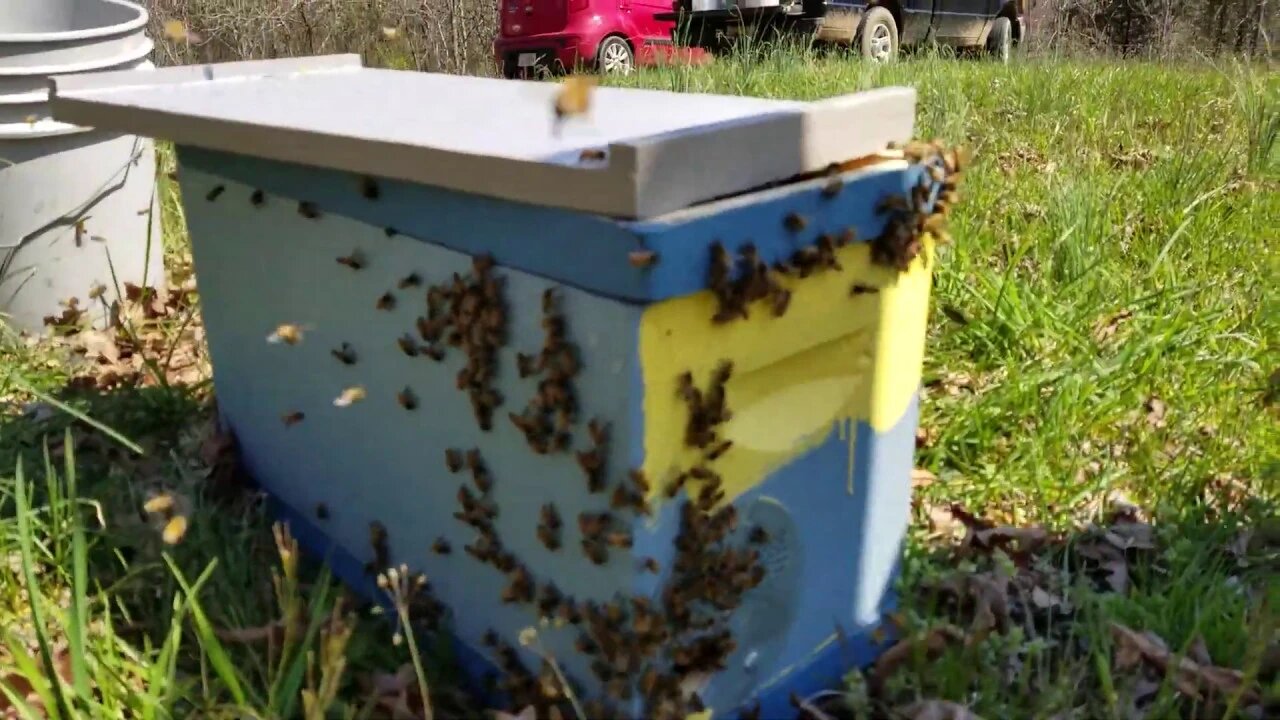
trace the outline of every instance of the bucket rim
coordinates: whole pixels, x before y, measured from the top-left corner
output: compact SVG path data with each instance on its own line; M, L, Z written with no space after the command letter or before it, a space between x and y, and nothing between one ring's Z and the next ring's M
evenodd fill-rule
M142 35L143 40L135 47L113 56L68 63L38 66L33 65L29 66L0 67L0 78L19 77L44 77L106 70L133 62L147 59L156 46L151 38Z
M93 39L134 31L147 25L150 17L146 8L130 0L95 0L100 3L119 6L136 13L135 17L122 23L78 30L24 33L0 33L0 43L60 42Z

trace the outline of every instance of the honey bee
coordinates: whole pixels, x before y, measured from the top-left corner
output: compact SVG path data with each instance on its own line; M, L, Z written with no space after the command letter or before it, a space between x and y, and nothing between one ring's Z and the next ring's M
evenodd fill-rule
M553 108L554 113L553 134L558 135L561 123L567 118L582 115L588 112L590 108L592 93L596 85L595 79L584 75L571 75L563 82L560 90L555 98Z
M449 555L452 549L450 544L442 535L434 541L432 545L432 551L438 555Z
M633 544L633 539L630 533L625 531L608 532L605 536L605 542L612 547L627 549L631 548Z
M471 470L474 471L482 466L482 459L478 448L472 448L466 452L465 459L466 466Z
M143 506L144 511L148 513L155 514L167 512L171 510L175 507L175 501L173 496L167 493L161 493L149 499Z
M660 565L658 561L651 557L646 557L642 559L641 564L642 569L653 574L658 574L660 571Z
M559 533L554 529L545 525L539 525L536 531L537 538L549 551L556 551L561 547L561 543Z
M599 652L599 645L584 633L579 635L574 644L578 652L588 655L593 655Z
M363 197L370 200L377 200L380 196L380 189L378 184L374 178L366 176L360 178L360 192Z
M542 506L541 511L541 523L553 529L558 529L562 526L562 522L558 512L553 504L548 503Z
M417 408L418 404L417 398L412 389L406 386L397 395L397 401L401 407L407 410L413 410Z
M836 247L843 247L849 244L856 242L857 236L856 229L852 227L847 227L836 237Z
M330 519L330 513L328 507L325 503L321 502L316 504L314 511L316 518L322 521Z
M652 266L657 260L658 256L656 252L648 250L639 250L628 253L628 261L633 267L640 268L646 268Z
M255 189L250 196L250 202L255 207L262 207L265 203L265 193L260 189Z
M601 149L584 149L579 155L579 162L598 162L606 159L606 152Z
M858 283L854 283L851 288L850 293L851 296L855 296L867 294L872 294L878 292L877 288L871 286Z
M186 25L182 21L175 19L169 19L164 22L163 27L163 33L166 38L172 41L177 42L198 43L202 38L197 34L189 30Z
M189 524L187 518L181 515L173 515L166 523L162 532L162 538L165 543L169 545L175 545L180 542L187 532Z
M374 571L379 570L388 566L389 562L388 534L384 525L378 521L374 521L369 524L370 543L374 553L374 560L371 564Z
M836 197L843 189L844 185L843 181L838 175L834 175L825 183L821 193L824 198L830 199Z
M393 294L388 291L379 297L375 305L376 309L381 310L390 310L394 308L396 304L396 300Z
M303 217L307 219L316 219L320 217L321 213L315 203L308 201L301 201L298 204L297 212Z
M773 295L772 306L772 312L775 317L780 317L784 315L788 309L791 296L790 291L781 288Z
M333 404L338 407L347 407L356 402L363 400L366 396L366 392L362 386L353 386L343 390L338 397L334 399Z
M795 212L791 212L786 215L784 219L784 228L793 233L802 231L807 227L808 223L807 219L803 216Z
M445 450L446 462L446 466L450 472L455 473L460 471L463 465L462 452L455 448L448 448Z
M305 419L304 413L300 411L294 411L281 417L282 422L285 427L292 427Z
M600 537L611 522L612 517L608 512L594 513L582 512L578 518L580 531L583 536L590 539L594 539Z
M349 343L344 342L337 348L331 350L331 354L337 359L345 365L352 365L356 363L357 359L356 353Z
M406 356L413 357L419 355L419 348L417 344L410 335L407 333L397 339L397 344L400 349Z
M304 333L303 329L300 325L286 323L278 326L272 333L267 336L267 342L274 344L284 343L290 345L295 345L302 341Z
M206 194L205 199L210 202L216 201L225 191L225 185L216 185Z
M359 270L366 266L365 259L362 253L357 250L353 250L350 254L336 258L336 262L353 270Z
M399 281L397 285L398 289L406 289L412 287L418 287L421 283L421 277L416 273L411 273Z
M393 227L385 227L384 230L384 235L389 238L394 237L399 234L397 230Z
M485 647L496 648L499 644L499 638L495 630L489 629L482 635L482 643Z
M716 445L707 453L706 458L707 461L714 461L718 459L733 446L733 440L725 440L721 441Z
M748 535L749 542L756 544L762 544L768 542L769 538L768 532L762 526L754 526Z
M597 540L585 539L582 542L582 548L584 553L590 561L597 565L602 565L606 563L608 558L607 550L603 543Z

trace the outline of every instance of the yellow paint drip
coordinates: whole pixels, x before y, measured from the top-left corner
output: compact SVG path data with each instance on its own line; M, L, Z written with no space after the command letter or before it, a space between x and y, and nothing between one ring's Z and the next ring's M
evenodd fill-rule
M725 358L734 362L734 372L725 389L731 419L718 428L721 438L733 440L733 447L714 463L728 500L749 489L775 469L822 443L831 433L833 424L850 422L843 430L850 445L850 485L856 432L851 422L863 419L879 432L892 426L905 410L919 383L925 332L933 242L926 237L924 254L903 274L872 264L867 244L852 245L837 251L842 271L826 270L804 279L783 277L780 283L793 293L787 313L774 318L766 302L751 305L749 319L715 325L716 300L710 290L664 301L647 308L640 322L639 341L644 389L644 472L651 481L651 501L678 473L699 463L702 453L683 444L688 411L676 389L679 375L691 371L696 385L704 390L716 365ZM854 283L880 288L879 293L849 294Z

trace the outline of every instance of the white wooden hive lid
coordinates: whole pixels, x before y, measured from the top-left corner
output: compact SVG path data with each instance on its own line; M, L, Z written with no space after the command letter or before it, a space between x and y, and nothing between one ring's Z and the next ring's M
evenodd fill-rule
M502 199L631 219L648 218L880 152L890 143L909 141L913 131L915 90L903 87L883 88L809 103L728 96L597 87L586 115L568 117L557 130L553 107L559 84L365 68L358 55L330 55L66 76L51 79L52 113L60 121L171 140L177 143L414 182Z

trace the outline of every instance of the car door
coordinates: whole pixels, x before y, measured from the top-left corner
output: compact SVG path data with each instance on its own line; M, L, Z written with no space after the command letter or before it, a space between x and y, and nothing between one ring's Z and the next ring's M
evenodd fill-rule
M670 60L673 47L671 32L675 23L668 20L659 20L656 16L672 12L672 0L620 0L620 7L629 8L634 31L639 37L632 39L638 45L636 49L637 61L642 64L649 64Z
M972 45L981 40L991 19L997 11L1000 0L934 0L934 14L933 27L935 36L939 41L952 45Z
M929 34L932 29L933 9L935 0L903 0L901 4L902 8L902 27L898 28L899 32L899 41L901 45L914 45L924 40Z

